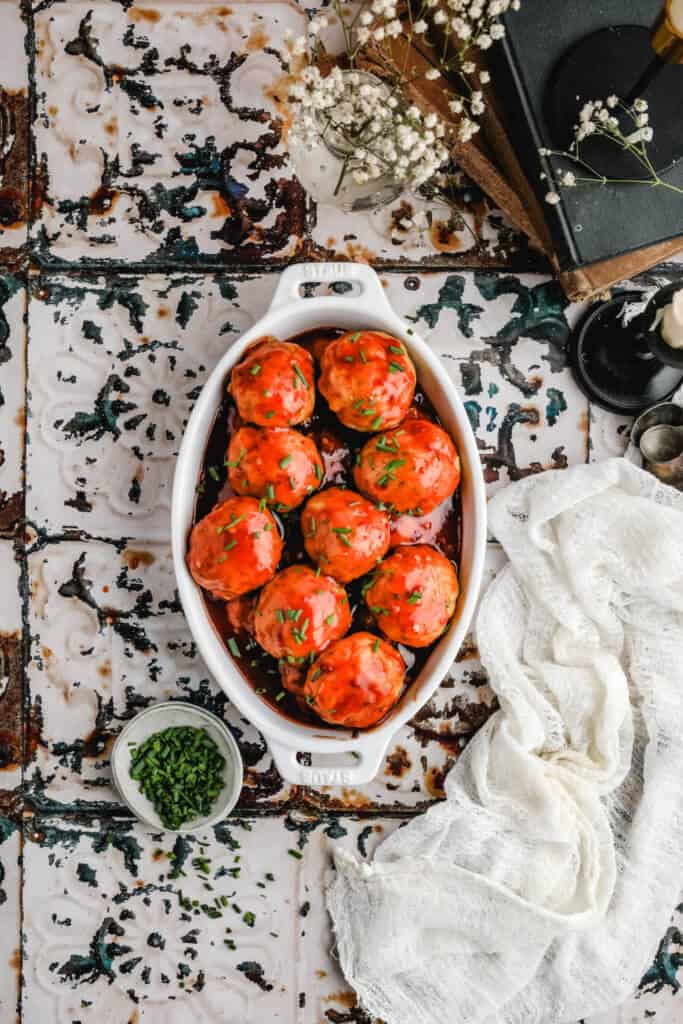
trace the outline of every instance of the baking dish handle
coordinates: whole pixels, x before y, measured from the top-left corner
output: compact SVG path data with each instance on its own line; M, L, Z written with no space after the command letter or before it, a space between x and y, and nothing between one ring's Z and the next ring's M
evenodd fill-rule
M388 737L383 737L379 742L367 744L367 741L353 752L353 763L334 763L333 755L325 755L328 759L324 766L306 765L298 762L298 749L283 746L268 739L269 746L277 768L284 780L297 785L316 787L323 786L357 786L370 782L377 774L386 752Z
M360 311L365 308L376 312L378 304L383 311L395 315L386 295L379 277L371 267L362 263L328 262L326 263L302 263L289 266L282 274L269 308L270 312L298 301L307 301L300 293L301 285L313 283L323 283L327 284L348 282L359 286L361 295L354 289L348 293L348 297ZM341 291L334 294L335 299L346 298L345 292Z

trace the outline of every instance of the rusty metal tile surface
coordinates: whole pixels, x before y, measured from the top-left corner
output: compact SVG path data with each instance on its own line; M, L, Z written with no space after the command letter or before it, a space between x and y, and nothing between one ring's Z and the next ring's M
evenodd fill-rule
M0 0L0 266L12 266L21 261L27 243L29 162L28 149L28 64L25 45L26 27L21 14L21 5L15 0Z
M28 667L29 761L26 767L26 792L34 806L81 806L117 803L109 772L109 753L116 734L129 718L154 701L177 698L193 701L225 718L239 744L245 764L245 782L240 805L274 807L289 794L275 770L263 739L213 684L188 631L176 596L170 548L161 544L128 545L72 542L50 543L38 538L28 558L30 662Z
M179 275L174 277L117 275L92 279L45 278L33 285L29 315L30 441L27 454L28 479L27 514L40 528L59 533L65 528L76 528L97 536L160 540L169 536L170 495L175 459L187 417L207 375L228 345L265 311L277 280L271 276L248 280Z
M25 287L17 276L6 273L0 275L0 533L10 532L23 510L23 460L25 413L24 395L25 391L26 328L24 323L25 303Z
M12 813L17 809L19 785L22 779L22 743L23 665L22 636L22 621L20 591L20 567L16 559L13 542L0 539L0 808L0 814Z
M468 226L456 225L446 203L403 197L379 213L343 215L308 199L287 158L285 135L290 116L285 104L292 65L285 32L302 33L305 11L292 0L272 0L259 6L244 0L228 5L218 0L184 3L46 2L35 7L36 63L36 219L31 231L36 257L42 262L147 263L157 265L265 264L304 254L318 258L360 258L375 261L501 267L514 260L519 268L540 269L546 265L506 223L479 190L466 181L458 191L456 217L464 217ZM429 208L434 226L416 233L400 229L409 212Z
M267 1020L307 1024L361 1019L335 1015L352 1009L354 1002L333 960L322 895L323 876L331 850L340 844L369 854L378 841L399 823L380 819L371 823L330 818L231 819L196 837L175 840L126 821L68 819L38 816L25 829L25 872L42 883L26 892L24 910L25 953L23 1008L24 1020L116 1024L131 1021L150 1024L212 1024L216 1021L262 1024Z
M0 1020L12 1024L19 1019L17 1010L20 996L21 948L21 863L21 830L17 821L0 814L0 914L2 918L2 927L0 931Z

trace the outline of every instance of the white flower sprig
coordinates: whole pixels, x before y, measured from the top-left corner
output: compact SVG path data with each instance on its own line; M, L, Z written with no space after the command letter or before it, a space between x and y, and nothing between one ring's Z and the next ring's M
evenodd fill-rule
M574 127L574 138L568 150L539 149L540 156L547 158L559 158L573 165L574 170L560 169L550 169L551 190L546 193L545 200L551 205L558 205L562 200L560 189L589 185L623 184L662 187L683 194L683 189L662 179L653 164L647 146L653 141L654 133L649 121L648 102L641 98L629 105L614 94L605 99L588 101L581 109L578 122ZM595 168L586 158L582 150L582 142L591 137L602 137L633 156L634 160L643 168L643 176L618 178L608 177ZM545 171L541 176L543 181L549 177Z
M386 71L386 78L374 84L366 76L322 75L315 66L326 53L321 37L331 25L332 15L321 12L309 21L307 37L289 41L290 52L296 56L308 54L309 66L289 94L297 109L292 131L310 148L321 138L336 139L338 150L347 149L337 192L345 174L350 173L359 184L388 175L403 186L416 188L430 180L444 163L453 142L468 143L480 129L479 119L486 109L482 87L491 80L487 71L477 69L473 51L486 51L506 33L500 17L520 7L520 0L422 0L406 7L404 20L399 17L398 0L332 0L331 8L343 31L347 62L352 72L365 52ZM447 124L434 113L424 114L409 99L407 89L421 77L431 82L442 79L452 120ZM423 53L430 55L431 66L418 73L410 64L412 43L418 40ZM391 43L402 34L405 38L405 62L398 69ZM457 97L443 76L457 77L462 89Z
M416 106L403 103L383 82L361 72L351 71L345 75L337 66L324 78L317 67L310 66L302 73L301 82L292 86L292 94L300 106L300 114L292 130L298 133L304 145L312 150L321 136L327 137L331 146L337 149L344 160L337 188L338 192L345 175L351 173L356 183L361 184L378 179L389 173L396 182L416 188L428 181L448 157L448 151L442 141L446 133L445 124L433 113L423 114Z

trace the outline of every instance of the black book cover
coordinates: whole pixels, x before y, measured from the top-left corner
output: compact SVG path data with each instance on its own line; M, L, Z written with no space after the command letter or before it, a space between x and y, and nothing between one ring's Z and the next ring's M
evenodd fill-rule
M550 186L539 178L544 164L538 153L540 147L557 148L557 125L552 126L551 88L558 63L579 41L595 31L616 26L640 26L650 28L663 9L663 0L523 0L520 11L505 16L507 36L492 55L493 85L505 109L506 125L524 170L541 201ZM683 234L683 194L650 185L599 184L561 190L563 200L560 206L543 205L561 269L569 270L633 251ZM666 67L666 91L675 93L673 116L668 112L664 131L680 133L683 151L683 65ZM683 159L678 160L660 175L664 180L683 188ZM629 67L626 80L635 84L649 59L649 54L641 67ZM607 98L588 94L578 97L574 120L578 119L578 109L586 99ZM657 142L657 117L652 117ZM640 178L642 170L634 168Z

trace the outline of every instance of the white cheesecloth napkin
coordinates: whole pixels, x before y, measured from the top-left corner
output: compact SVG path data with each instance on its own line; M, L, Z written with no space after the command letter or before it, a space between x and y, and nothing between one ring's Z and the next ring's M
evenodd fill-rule
M345 852L337 855L326 893L342 969L366 1010L390 1024L560 1024L613 1007L633 993L665 930L683 879L683 496L621 458L530 477L499 492L489 504L491 529L511 559L483 597L476 626L480 655L501 705L464 751L446 781L446 800L397 831L379 847L370 865Z

